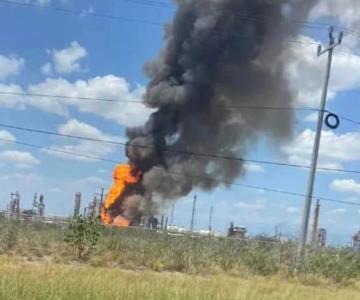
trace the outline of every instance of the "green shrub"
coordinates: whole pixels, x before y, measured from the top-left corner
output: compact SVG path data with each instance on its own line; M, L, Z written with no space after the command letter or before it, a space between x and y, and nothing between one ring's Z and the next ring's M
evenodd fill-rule
M64 241L76 250L78 258L81 259L86 255L89 255L97 244L99 239L99 233L97 229L97 225L94 219L90 219L84 218L79 215L72 221L69 224L65 230L65 236Z
M0 234L0 251L4 252L7 251L14 249L18 242L19 236L19 231L18 226L14 222L4 221L3 221L1 225Z
M276 259L271 255L271 252L265 250L258 247L257 248L251 249L244 253L242 257L242 261L245 266L252 272L257 275L261 275L265 276L275 274L279 269Z
M130 269L151 269L157 271L171 271L195 274L209 274L226 273L236 275L244 275L253 274L265 276L276 274L286 274L286 270L292 270L296 246L295 242L279 243L273 240L256 239L242 240L223 238L196 237L188 235L174 235L130 228L111 228L97 225L95 220L90 220L79 217L65 226L50 224L16 221L0 220L0 253L9 253L33 259L48 259L52 261L67 263L73 260L73 249L79 259L90 258L89 263L98 266L119 266ZM307 278L307 283L311 283L318 279L320 283L324 278L337 283L345 283L360 276L360 253L351 249L326 249L310 252L304 266L302 275ZM101 234L101 243L98 242Z
M351 279L356 278L360 276L360 255L355 251L351 249L326 249L328 250L318 251L309 255L306 262L305 267L305 273L312 275L318 276L322 276L336 283L342 284L347 282Z

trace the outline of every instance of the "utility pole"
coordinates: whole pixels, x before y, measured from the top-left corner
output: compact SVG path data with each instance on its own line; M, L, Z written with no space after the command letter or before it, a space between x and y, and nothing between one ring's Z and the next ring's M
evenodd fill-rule
M171 210L170 223L172 225L174 225L174 216L175 206L175 202L172 202Z
M194 196L193 204L192 215L190 227L191 232L193 232L194 228L194 224L195 212L196 207L197 195Z
M98 209L99 209L99 214L101 214L102 206L103 206L104 196L104 188L101 188L101 193L93 193L96 195L100 195L100 201Z
M320 201L318 198L317 203L314 211L313 222L312 234L311 243L314 247L315 246L317 242L317 238L318 224L319 220L320 206Z
M211 235L212 231L212 225L213 211L213 207L212 205L210 209L209 220L209 228L208 226L209 230L209 235Z
M101 188L100 199L100 209L101 209L103 205L104 195L104 188Z
M339 33L338 40L336 41L333 34L334 32L334 27L330 27L329 36L329 45L326 49L322 50L321 45L318 46L318 57L326 53L328 54L327 66L325 80L322 95L319 113L318 114L317 128L313 150L310 171L306 196L304 206L301 230L298 247L297 254L296 270L297 272L302 265L305 257L305 252L311 206L312 202L314 185L316 173L318 158L320 144L321 138L321 133L324 120L325 111L328 89L330 77L332 60L333 55L333 51L336 46L340 45L342 41L343 33L341 32Z
M277 224L275 227L275 237L277 240L281 240L281 228L282 224Z

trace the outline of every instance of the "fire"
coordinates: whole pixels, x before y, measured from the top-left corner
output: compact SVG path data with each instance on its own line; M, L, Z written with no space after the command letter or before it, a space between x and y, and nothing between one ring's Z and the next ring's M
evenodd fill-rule
M113 173L114 183L110 189L104 202L101 212L101 219L104 224L108 225L112 225L120 227L128 227L130 222L125 217L120 215L116 216L112 216L111 212L111 208L120 201L122 200L121 196L122 196L124 192L127 185L137 183L139 180L139 176L138 172L135 172L131 165L127 164L121 164L116 167Z
M128 227L130 222L129 220L122 216L118 216L114 219L113 224L114 226L121 227Z

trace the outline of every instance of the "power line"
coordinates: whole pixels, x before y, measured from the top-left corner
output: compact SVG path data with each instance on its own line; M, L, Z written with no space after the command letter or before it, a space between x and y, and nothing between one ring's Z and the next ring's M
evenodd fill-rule
M102 161L116 164L121 162L115 160L104 158L98 156L85 154L81 153L81 154L76 152L49 147L46 147L31 143L22 142L20 141L1 138L0 137L0 141L1 141L18 145L42 150L48 152L53 152L70 155L84 158L89 159Z
M331 25L330 23L314 22L305 21L299 20L285 19L281 20L287 23L294 23L300 25L302 27L312 29L327 30ZM133 4L153 7L171 9L175 9L175 7L169 3L162 2L158 1L152 1L130 0L119 0L119 1ZM240 19L245 19L250 21L261 22L268 22L272 19L263 15L246 14L236 13L230 10L228 15L235 16ZM350 34L351 29L348 29Z
M69 9L65 8L46 5L41 5L33 3L28 3L9 0L0 0L0 3L15 5L24 7L28 7L42 9L50 10L58 12L71 14L74 15L82 15L85 13L80 10ZM163 26L162 22L151 21L142 19L138 19L112 15L108 14L104 14L92 12L88 12L87 15L88 16L107 19L116 20L125 22L138 23L149 25L159 26ZM236 36L240 38L250 38L250 36L241 35L237 33L233 32L229 32L221 31L214 30L213 33L220 34L232 35ZM296 40L292 40L286 39L285 42L299 44L314 45L318 46L318 43L312 42L308 42Z
M81 100L98 102L113 103L117 103L140 104L144 105L151 104L156 104L156 102L148 101L144 101L133 99L122 99L106 98L86 97L78 96L56 95L47 94L39 93L15 92L1 91L0 89L0 95L15 96L33 97L50 98L54 99L75 100ZM280 110L287 111L291 110L296 111L302 111L315 112L319 110L317 108L295 107L287 106L289 107L283 106L271 106L249 105L214 105L218 108L233 109L246 109L253 110L251 109L268 110Z
M16 96L33 97L42 97L58 99L79 100L94 101L99 102L120 103L125 103L142 104L146 104L146 103L140 100L132 99L120 99L100 98L86 97L76 96L58 95L54 95L38 93L16 92L0 91L0 95ZM151 104L151 101L147 103Z
M274 193L303 198L305 194L289 191L266 187L255 185L232 182L210 178L209 176L205 175L192 175L180 173L169 171L167 171L169 174L177 176L194 178L205 178L208 180L229 186L236 186L256 190ZM38 149L47 151L48 152L52 151L75 156L78 157L88 158L109 163L114 163L116 164L121 162L114 160L105 158L93 155L89 155L60 149L49 148L35 144L23 142L0 138L0 141ZM355 206L360 206L360 203L350 201L346 201L329 198L317 196L312 197L326 202L330 202L348 205ZM161 169L161 167L153 167Z
M108 144L126 146L130 146L136 148L150 149L154 149L156 147L149 145L142 145L120 142L112 140L107 140L96 138L65 134L47 130L36 129L0 123L0 127L9 129L13 129L22 131L48 135L68 138ZM174 153L198 157L227 160L240 162L247 163L255 163L267 165L287 167L309 169L310 167L305 165L276 162L264 160L247 159L236 157L215 154L203 153L199 153L185 150L164 148L163 151L166 152ZM360 170L354 170L319 167L318 170L345 173L360 174Z
M52 6L41 4L21 2L9 0L0 0L0 3L25 7L50 10L58 12L81 16L84 15L84 11ZM137 23L149 25L159 26L163 26L163 23L154 21L110 15L111 14L104 14L92 12L86 12L86 15L89 16L98 18L114 20L126 22ZM327 23L311 22L287 19L283 21L299 24L303 27L313 29L319 29L324 30L331 25ZM264 16L260 16L241 14L235 14L236 17L252 21L263 22L269 22L264 20ZM336 28L343 30L353 36L360 37L360 33L350 28L338 26ZM308 42L296 40L285 40L285 42L298 44L313 45L318 45L318 43L312 42ZM224 32L218 31L214 31L215 33L230 34L235 35L241 38L250 38L250 36L242 36L236 33ZM149 5L138 1L137 0L136 4L142 4ZM136 3L133 1L127 0L127 2L131 2ZM232 11L230 15L235 15ZM163 6L156 6L159 7L165 7Z
M350 118L337 114L336 114L339 118L350 123L360 126L360 121L356 121Z
M150 1L132 0L119 0L120 2L124 2L132 4L142 5L161 8L173 9L174 7L169 3L167 3L159 1Z
M85 11L79 10L69 9L61 7L58 7L46 5L41 5L34 3L21 2L8 0L0 0L0 4L1 3L20 6L25 7L29 7L33 8L50 10L74 15L83 15ZM163 24L164 23L152 21L140 19L136 19L118 16L116 16L108 14L103 14L92 12L87 12L86 15L89 16L100 18L115 20L134 23L140 23L149 25L162 26Z
M59 95L55 95L39 93L18 92L14 92L2 91L0 89L0 95L14 96L35 97L70 100L81 100L98 102L113 103L117 103L138 104L140 105L155 104L155 102L148 101L144 101L133 99L123 99L105 98L89 97L75 96ZM296 107L276 106L245 105L214 105L218 108L231 109L259 110L288 111L292 111L317 112L321 110L317 108ZM360 121L356 121L352 119L336 113L339 118L343 120L360 126ZM334 113L329 110L324 111L328 113Z
M26 7L36 8L43 9L52 10L60 12L81 15L85 14L83 10L68 9L66 8L41 4L22 2L10 0L0 0L2 3ZM163 23L159 22L150 21L141 19L135 19L107 14L103 14L94 12L87 12L88 16L124 21L135 22L148 23L152 25L163 25ZM250 14L246 14L236 13L232 11L229 11L229 15L234 16L240 19L244 19L257 22L267 22L271 21L271 18L264 16ZM283 21L298 24L308 28L316 29L327 30L330 24L323 23L319 23L304 21L287 19L283 19ZM159 8L176 8L163 2L155 1L124 0L119 1L135 4L142 5L151 6Z
M296 192L288 191L272 188L271 188L255 185L246 184L221 181L214 179L210 178L206 178L206 179L211 180L215 182L219 182L230 186L238 186L250 189L258 190L262 191L275 193L287 195L292 196L301 197L301 198L305 197L305 194ZM350 205L355 206L360 206L360 203L350 201L346 201L329 198L317 196L313 196L314 199L319 199L323 201ZM184 174L179 173L169 172L169 174L181 176L188 176ZM203 175L196 176L192 175L188 175L193 178L204 177L206 177Z
M39 93L17 92L0 91L0 95L9 96L37 97L46 98L56 99L71 100L81 100L97 102L114 103L138 104L140 105L155 104L155 102L148 101L144 101L133 99L121 99L107 98L87 97L77 96L59 95L55 95ZM214 105L218 108L231 109L258 110L281 111L291 111L316 112L321 111L317 108L296 107L276 106L271 106L249 105ZM343 120L360 126L360 121L356 121L352 119L336 113L339 118ZM332 113L330 110L324 110L328 113Z
M343 115L339 115L338 113L333 112L329 110L325 110L324 112L326 113L330 113L335 115L336 116L340 119L353 124L360 126L360 121L357 121L351 118L347 117ZM320 109L319 110L320 112Z
M297 24L302 25L301 27L312 29L325 30L327 31L329 27L333 26L332 24L323 22L314 22L298 20L284 19L282 20L285 22L293 23ZM175 7L168 3L157 1L125 0L118 0L120 1L140 5L150 6L160 8L174 9ZM240 18L244 18L248 20L264 22L270 21L269 17L263 15L245 14L241 14L232 12L228 12L233 16L234 15ZM334 28L344 31L353 36L358 37L360 36L360 32L348 27L342 26L334 26Z

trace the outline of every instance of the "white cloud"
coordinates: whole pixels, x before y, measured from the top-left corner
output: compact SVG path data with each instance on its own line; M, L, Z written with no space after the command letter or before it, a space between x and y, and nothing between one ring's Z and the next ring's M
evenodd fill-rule
M48 189L48 192L53 193L60 193L64 191L62 189L57 187L53 187L53 188Z
M265 172L265 170L261 165L253 163L246 163L245 166L246 171L250 172L261 173Z
M338 20L344 25L353 27L359 24L360 18L360 11L358 8L358 4L359 4L358 0L321 0L313 9L310 15L310 19L314 20L325 17L334 17Z
M86 123L80 122L76 119L72 119L67 122L59 127L59 133L67 135L77 135L84 136L92 138L103 138L104 134L98 129Z
M74 72L80 72L84 70L79 62L88 55L87 50L83 47L76 41L72 41L69 47L60 50L56 49L48 50L48 51L52 58L52 62L54 67L54 69L57 73L64 74L68 74ZM50 67L45 65L43 67L47 72Z
M312 123L317 121L318 119L318 113L316 112L314 112L308 115L304 118L304 121Z
M246 201L241 201L237 202L235 206L240 209L257 210L261 210L265 209L265 201L263 200L257 200L255 201L250 201L244 202Z
M51 145L46 151L48 154L67 159L87 161L98 161L95 159L91 158L91 156L100 157L104 158L109 154L118 152L119 153L124 149L120 146L83 140L85 141L73 142L63 145ZM58 132L62 134L79 136L118 142L125 143L125 139L121 137L107 134L104 133L95 127L79 121L75 119L73 119L60 126ZM61 153L61 151L68 152L70 154L65 153ZM74 155L70 153L78 154L79 156ZM90 157L84 157L80 155L88 156Z
M80 17L85 17L94 13L94 9L93 6L91 6L86 9L82 10L82 13L81 11Z
M95 184L104 185L108 184L108 181L106 181L103 179L98 177L92 176L91 176L84 178L83 181L85 184Z
M111 173L109 173L107 177L108 181L100 177L95 176L91 176L85 177L78 179L76 179L70 182L64 182L62 188L64 190L75 190L80 191L89 190L92 192L88 195L93 195L94 190L99 190L99 188L112 186L111 185L113 184L113 180L111 177Z
M340 209L335 209L326 211L325 214L342 214L347 212L347 210L343 208L338 208Z
M132 90L130 85L124 78L111 75L107 75L103 77L96 77L85 80L78 80L72 83L64 79L47 79L43 82L36 85L29 86L28 91L31 93L55 95L64 95L70 97L92 98L105 99L116 99L125 101L126 102L96 101L81 99L58 99L42 97L40 98L31 98L28 103L43 110L61 115L67 115L68 111L68 106L76 107L80 113L91 113L126 126L134 126L142 124L148 117L151 111L140 103L131 103L131 101L140 102L144 91L144 87L139 86Z
M25 59L14 56L8 56L0 55L0 80L3 80L9 77L9 76L18 75L23 68L25 64Z
M319 159L319 167L340 168L342 167L341 163L346 162L360 160L360 132L351 132L343 134L337 134L331 131L323 131L322 134ZM283 146L281 149L286 155L289 162L291 163L305 165L310 165L311 156L312 152L315 135L315 132L309 129L306 129L297 136L288 144Z
M8 141L12 142L16 141L16 139L14 135L8 131L6 130L0 130L0 139L6 140L6 141L3 141L0 140L0 144L5 143L6 143L7 140Z
M101 101L96 101L84 99L73 99L42 97L30 97L18 95L1 95L0 100L0 107L20 109L26 109L26 107L31 106L47 112L63 116L69 116L69 107L75 107L80 113L90 113L125 126L135 126L142 125L149 116L152 110L140 103L145 89L141 86L132 89L130 85L124 78L111 75L107 75L102 77L98 76L87 80L77 80L73 82L61 78L55 79L48 78L44 81L37 84L31 85L24 89L18 85L14 84L0 84L0 91L11 93L27 93L55 95L79 98L92 98L116 100L125 100L125 102Z
M360 183L352 179L336 179L331 183L330 188L335 191L342 192L346 192L351 193L360 194Z
M15 182L21 182L21 184L22 186L30 184L32 184L41 180L42 180L42 177L39 175L35 173L31 173L28 172L24 173L16 173L8 175L2 176L0 176L0 181L6 181L10 183Z
M15 108L21 110L26 108L25 102L26 104L27 100L23 97L18 96L14 95L10 95L3 94L0 98L0 107L13 108ZM1 92L10 93L22 93L24 92L22 88L18 85L14 84L1 84L0 82L0 90Z
M49 63L45 63L41 68L41 72L45 75L51 75L52 73L52 67L51 63L47 62Z
M321 95L325 73L326 61L326 54L318 58L316 54L316 45L307 47L293 47L289 48L291 58L286 71L289 81L291 89L299 106L303 106L318 107L320 102ZM342 46L341 51L335 51L334 54L331 77L329 88L329 100L335 98L336 94L343 91L353 90L360 88L360 56L356 55L346 46ZM306 43L318 43L313 39L306 36L301 36L296 38Z
M0 161L7 163L12 163L16 165L14 166L21 168L26 167L30 167L36 165L40 163L31 153L27 152L20 151L14 150L7 150L9 151L4 151L0 152Z
M18 0L18 2L27 3L31 3L36 4L42 6L47 6L53 3L57 2L64 3L65 3L69 0Z
M47 5L51 3L51 0L37 0L36 3L38 3L40 5Z
M287 207L286 210L288 213L292 214L296 214L300 212L300 209L297 207L289 206L291 207Z

